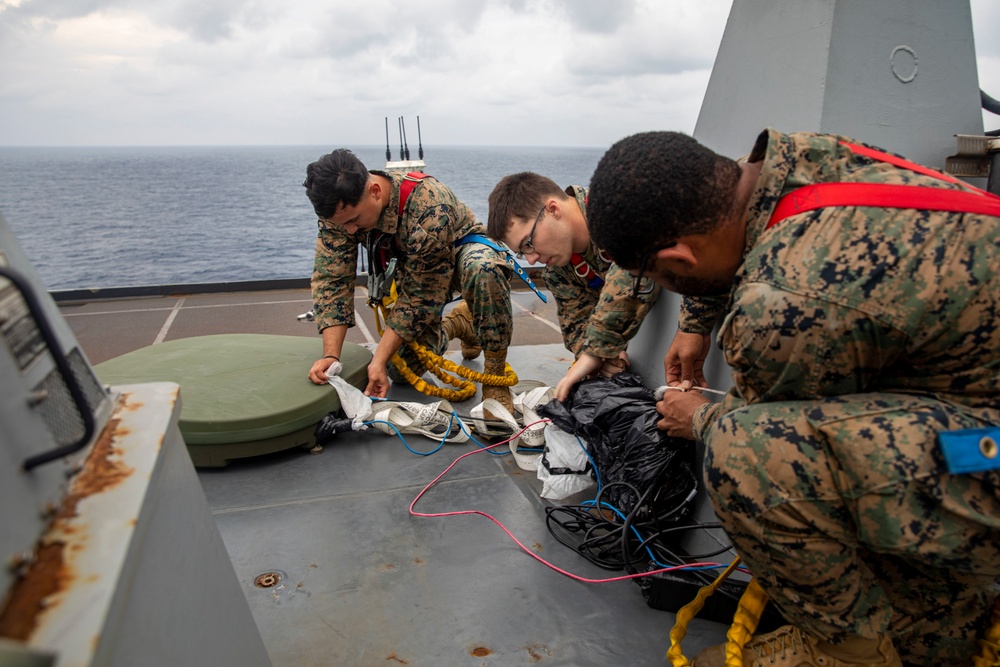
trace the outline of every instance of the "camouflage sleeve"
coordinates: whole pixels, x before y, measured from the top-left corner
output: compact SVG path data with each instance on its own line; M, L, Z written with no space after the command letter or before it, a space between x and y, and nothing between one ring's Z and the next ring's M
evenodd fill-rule
M634 300L631 296L633 285L632 276L613 262L605 277L605 284L600 292L599 299L589 317L582 343L582 351L601 358L614 358L627 347L627 343L635 334L644 318L654 303L659 293L659 287L655 286L651 293L638 295Z
M728 297L696 297L684 296L681 302L678 324L678 330L685 333L710 334L714 326L725 310L727 303Z
M599 293L575 280L563 268L547 267L543 275L545 284L556 300L558 318L565 347L578 357L582 350L584 335L590 316L598 302Z
M722 325L722 346L733 373L734 387L724 401L696 417L695 428L701 427L698 438L703 438L712 418L746 404L766 402L812 399L872 391L883 369L891 365L906 348L908 339L906 334L864 311L818 297L799 294L759 282L752 282L737 290L735 303Z
M416 224L410 227L405 240L405 260L397 273L396 282L398 297L387 318L386 325L390 327L405 341L412 341L418 333L440 320L440 314L448 299L454 270L453 248L454 236L452 229L455 213L454 208L446 203L437 203L428 207L413 208L408 205L408 215L417 215ZM423 188L414 191L414 198Z
M356 278L359 237L336 228L327 228L321 224L316 243L314 266L311 282L314 314L317 327L319 331L334 325L345 324L351 327L355 325L354 304L354 290Z

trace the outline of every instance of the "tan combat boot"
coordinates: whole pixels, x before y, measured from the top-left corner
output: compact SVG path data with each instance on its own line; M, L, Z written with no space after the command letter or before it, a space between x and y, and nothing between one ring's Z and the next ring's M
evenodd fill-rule
M490 375L505 376L507 350L495 351L484 351L484 373ZM496 400L502 405L513 415L514 411L513 400L509 387L483 384L482 389L482 396L483 400L491 398Z
M802 634L798 628L786 625L770 633L752 638L743 649L743 667L757 667L779 665L786 667L807 667L811 666L832 667L902 667L902 663L888 636L884 634L880 639L850 638L836 645L821 641ZM692 662L692 667L725 667L725 646L721 645L709 648L700 653Z
M456 338L460 339L463 358L469 360L477 358L482 350L472 326L472 316L468 306L464 300L460 300L454 307L447 317L442 321L443 328L449 340Z

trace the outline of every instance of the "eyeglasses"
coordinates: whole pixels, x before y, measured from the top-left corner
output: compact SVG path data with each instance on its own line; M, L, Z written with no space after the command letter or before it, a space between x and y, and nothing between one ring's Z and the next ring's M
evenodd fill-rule
M666 244L652 249L646 252L641 256L638 268L638 273L633 278L633 286L631 298L635 299L639 296L651 293L655 287L655 282L652 278L644 277L645 270L650 258L661 250L676 245L676 242L670 242Z
M526 253L534 253L535 251L532 241L537 225L544 215L546 208L544 205L537 214L528 236L525 239L520 245L515 254L518 259L523 259Z

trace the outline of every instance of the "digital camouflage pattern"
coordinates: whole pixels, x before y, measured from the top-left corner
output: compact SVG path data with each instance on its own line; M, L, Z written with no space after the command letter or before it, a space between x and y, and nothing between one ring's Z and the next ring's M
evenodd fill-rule
M750 205L745 256L724 314L710 300L685 299L681 324L687 331L710 331L716 315L724 315L718 340L733 371L734 387L722 402L705 405L695 414L694 432L706 445L706 481L715 507L736 548L790 622L821 638L889 632L904 661L920 664L968 664L1000 586L1000 471L950 476L936 442L939 431L1000 425L1000 218L981 215L880 208L829 207L787 218L769 230L764 230L779 197L802 185L828 180L960 187L853 154L830 135L784 134L768 129L758 140L749 162L764 161Z
M633 283L631 275L612 262L609 256L591 242L583 256L605 283L600 290L589 287L586 279L577 273L572 265L546 267L543 274L545 284L556 300L558 318L565 346L577 357L584 352L600 358L616 358L618 353L626 349L628 341L633 337L658 295L659 287L655 287L651 293L641 294L635 299L631 298ZM571 186L566 189L567 194L575 198L585 216L588 189L578 186Z
M390 201L374 228L394 235L393 243L400 258L395 278L398 297L385 322L405 341L417 340L440 354L448 344L441 325L441 313L445 305L458 292L465 298L473 315L473 326L482 347L489 351L506 350L511 341L512 325L509 283L512 272L501 254L489 247L474 243L456 247L455 241L470 233L485 235L485 228L450 189L433 178L425 178L410 192L401 222L397 216L403 174L371 171L393 180ZM358 260L358 244L364 242L367 232L349 234L342 228L319 220L312 285L315 318L319 331L337 324L355 325L353 298ZM408 351L400 349L401 354L419 376L420 368Z

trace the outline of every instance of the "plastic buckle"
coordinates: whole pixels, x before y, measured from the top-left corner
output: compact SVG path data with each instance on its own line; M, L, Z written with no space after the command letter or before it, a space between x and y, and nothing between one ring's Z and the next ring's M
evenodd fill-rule
M938 441L950 473L957 474L980 472L1000 469L1000 426L983 428L958 430L938 433Z

